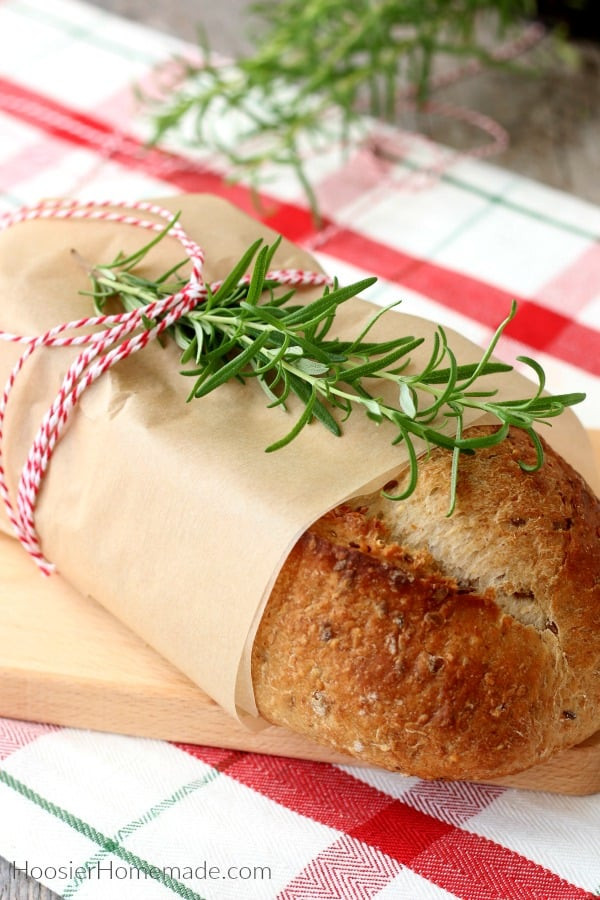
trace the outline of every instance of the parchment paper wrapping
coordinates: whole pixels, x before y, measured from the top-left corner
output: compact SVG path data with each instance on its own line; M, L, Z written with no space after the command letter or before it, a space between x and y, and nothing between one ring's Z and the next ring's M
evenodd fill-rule
M252 640L274 578L296 538L316 518L345 499L384 483L405 459L403 448L391 446L392 428L378 427L357 412L348 422L341 440L314 423L285 449L267 455L263 449L290 429L294 415L266 409L264 396L256 384L228 383L204 399L185 403L191 382L179 375L179 351L170 339L165 347L155 345L118 364L85 393L53 457L38 503L37 523L44 553L79 591L96 599L186 674L231 714L256 716L249 665ZM71 247L91 262L110 262L119 251L128 252L146 243L149 233L128 226L88 221L36 221L15 226L0 236L0 329L35 335L55 325L91 313L90 301L77 292L89 288L86 273L72 260ZM163 205L182 212L183 227L206 249L206 280L221 278L259 234L272 239L273 234L216 197L189 195L165 200ZM72 350L44 349L27 362L11 400L7 417L6 466L13 493L32 438L74 354ZM592 454L583 429L569 412L542 433L593 484L596 479ZM383 318L374 334L389 338L392 332L432 336L434 324L393 312ZM346 307L338 334L354 334L373 313L372 305L354 300ZM180 246L170 238L154 251L147 271L158 274L183 257ZM304 252L284 241L275 260L275 266L315 268L315 262ZM479 358L480 350L454 333L449 337L461 363ZM4 380L22 348L0 342L0 377ZM507 394L522 394L532 386L517 374L503 380ZM430 342L413 356L417 365L429 355ZM3 510L0 528L11 531Z

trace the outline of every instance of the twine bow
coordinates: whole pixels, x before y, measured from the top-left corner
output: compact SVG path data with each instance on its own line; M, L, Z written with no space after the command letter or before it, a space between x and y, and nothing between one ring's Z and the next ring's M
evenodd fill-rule
M0 330L0 340L27 346L7 378L0 400L0 494L16 536L44 575L50 575L56 568L43 554L35 523L35 511L38 496L54 450L64 431L74 408L85 390L115 364L139 351L206 299L209 291L216 293L221 282L206 285L203 278L204 252L174 219L172 213L158 205L146 202L116 202L112 201L80 203L72 200L56 200L23 208L0 218L0 232L21 223L37 219L94 220L134 226L159 233L165 229L162 222L141 218L132 212L142 212L172 223L169 234L180 243L191 263L191 273L185 286L176 293L142 307L121 314L88 316L58 325L39 335L26 336ZM71 364L55 398L43 417L20 475L15 505L10 497L4 463L5 419L7 406L15 383L27 360L38 350L44 348L77 347L84 348ZM297 269L281 269L268 272L267 278L279 284L299 287L329 284L332 280L324 274ZM89 333L80 333L91 326L100 329ZM240 283L248 283L251 276L245 276Z

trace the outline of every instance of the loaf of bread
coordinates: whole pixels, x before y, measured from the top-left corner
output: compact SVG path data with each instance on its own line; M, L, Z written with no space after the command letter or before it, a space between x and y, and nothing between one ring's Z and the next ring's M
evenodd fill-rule
M518 461L532 461L533 451L526 433L515 428L506 441L461 459L456 511L447 517L451 453L436 448L421 463L417 490L407 501L389 501L379 491L325 515L299 539L278 577L257 632L252 654L252 677L258 709L265 718L376 766L426 778L479 779L517 773L586 738L600 728L600 504L582 478L547 445L545 465L536 473L523 473Z
M386 439L372 443L372 423L358 416L347 427L337 456L331 452L333 437L323 429L306 428L282 453L264 454L265 447L281 438L283 426L259 392L231 381L193 405L184 403L189 387L180 376L179 350L172 342L164 348L155 343L106 372L83 396L54 456L35 517L43 551L75 589L96 599L229 711L254 715L254 700L263 717L370 763L419 776L479 779L518 772L600 729L600 571L598 502L578 475L548 447L542 470L526 475L517 463L534 455L526 434L516 429L505 442L462 458L455 513L447 518L451 454L437 449L421 461L418 487L409 500L393 502L373 493L321 517L297 542L279 574L256 633L252 650L250 686L246 651L266 584L298 527L395 464L397 449ZM0 294L3 327L17 334L37 334L80 317L89 275L74 262L69 247L95 263L136 252L143 237L128 225L60 217L62 221L24 219L0 235ZM207 282L222 280L259 235L271 244L276 236L217 197L183 195L164 202L205 249ZM80 347L35 354L21 371L5 424L5 468L10 486L15 486L39 424ZM388 324L379 319L371 338L416 334L425 338L422 361L427 364L435 325L404 315ZM156 245L142 272L156 278L180 260L180 248L171 240ZM346 304L339 334L361 333L374 308L353 299ZM315 263L307 253L283 240L274 266L312 270ZM480 358L480 350L457 335L449 335L461 365ZM7 380L23 348L3 342L0 366ZM582 432L565 418L554 425L560 447ZM0 528L12 532L6 516Z

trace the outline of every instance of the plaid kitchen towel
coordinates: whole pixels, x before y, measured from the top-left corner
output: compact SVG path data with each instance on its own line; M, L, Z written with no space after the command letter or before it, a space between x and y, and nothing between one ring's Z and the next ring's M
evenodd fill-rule
M317 189L327 224L317 231L299 187L285 174L274 172L258 211L247 186L228 184L218 162L182 144L144 150L149 127L133 101L132 84L146 85L175 53L191 51L178 41L71 0L0 0L0 213L52 195L88 199L141 199L186 191L218 193L315 253L324 267L344 280L375 273L380 278L367 294L378 305L403 297L403 309L452 327L483 345L517 298L519 310L498 351L510 363L520 354L532 354L544 365L552 392L586 391L589 399L578 411L585 425L599 429L600 209L511 173L451 153L417 136L386 130L372 136L391 152L374 155L367 147L343 158L336 147L308 161L309 175ZM173 895L189 898L287 898L461 898L484 900L584 898L600 894L600 800L524 792L491 785L431 783L369 769L344 767L0 719L0 855L65 897L86 900L152 900Z

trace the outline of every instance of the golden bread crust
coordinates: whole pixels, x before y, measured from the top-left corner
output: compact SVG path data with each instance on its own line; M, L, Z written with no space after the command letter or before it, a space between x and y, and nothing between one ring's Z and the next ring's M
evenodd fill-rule
M514 429L507 441L462 459L455 514L447 518L450 453L436 449L422 463L417 491L406 501L392 502L375 493L325 515L300 538L283 567L269 599L253 646L252 673L258 710L267 719L378 766L422 777L481 779L520 771L593 734L600 726L600 505L582 479L548 446L542 470L524 474L517 462L533 458L527 435Z

